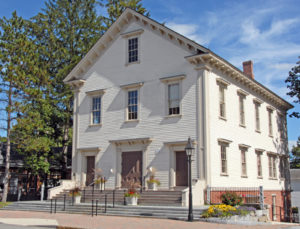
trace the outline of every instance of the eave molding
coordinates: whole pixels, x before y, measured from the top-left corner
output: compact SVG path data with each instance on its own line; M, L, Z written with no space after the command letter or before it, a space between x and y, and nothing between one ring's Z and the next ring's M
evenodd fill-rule
M99 147L85 147L81 148L77 148L77 151L81 153L90 152L97 152L97 153L101 151L101 148Z
M99 90L88 91L85 93L89 96L103 95L106 91L106 89L97 89Z
M134 83L123 85L122 85L119 87L125 90L137 88L137 89L143 86L144 84L144 82L137 82L139 83Z
M193 55L185 57L185 58L189 63L194 65L197 67L205 64L211 67L219 70L229 76L236 81L246 86L246 87L263 96L269 101L286 110L293 108L293 106L289 103L264 86L255 80L250 78L246 75L240 70L232 65L228 62L215 54L210 52L206 53Z
M131 31L124 33L120 34L123 38L127 38L135 36L138 36L144 32L144 29L139 29Z

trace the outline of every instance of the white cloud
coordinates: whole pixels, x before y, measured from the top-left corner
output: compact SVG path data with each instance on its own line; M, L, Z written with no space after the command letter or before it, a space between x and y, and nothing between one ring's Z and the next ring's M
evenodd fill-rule
M288 141L288 145L290 152L292 150L293 146L296 146L297 145L297 141L295 140L290 140L292 141Z

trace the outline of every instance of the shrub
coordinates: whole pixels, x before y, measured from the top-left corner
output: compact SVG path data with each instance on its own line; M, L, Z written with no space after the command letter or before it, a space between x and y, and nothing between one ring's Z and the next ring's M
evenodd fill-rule
M233 192L227 192L221 195L222 203L227 205L234 206L242 205L243 204L243 200L242 197Z
M149 179L147 182L148 184L155 183L159 186L161 184L159 180L157 179L156 179L152 178L154 179Z
M293 213L297 214L298 212L298 207L292 207L292 213Z
M139 197L140 196L136 190L137 189L132 188L128 189L128 191L123 195L126 197Z

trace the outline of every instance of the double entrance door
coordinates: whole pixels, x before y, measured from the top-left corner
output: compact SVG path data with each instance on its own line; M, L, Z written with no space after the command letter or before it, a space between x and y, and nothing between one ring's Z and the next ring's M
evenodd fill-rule
M122 152L122 170L121 174L122 178L121 183L122 188L129 188L133 186L137 187L141 185L142 185L142 152L140 151L137 151L133 152Z
M176 154L176 186L188 186L188 169L187 156L185 151L177 151Z

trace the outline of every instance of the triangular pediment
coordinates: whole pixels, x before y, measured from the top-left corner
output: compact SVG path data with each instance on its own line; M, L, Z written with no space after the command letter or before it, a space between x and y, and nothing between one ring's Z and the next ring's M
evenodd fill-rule
M172 42L191 52L192 54L196 54L205 53L209 50L193 41L181 35L161 24L131 9L127 8L121 15L112 25L106 32L96 43L83 58L73 69L67 76L64 80L65 83L73 79L82 79L83 76L87 71L100 57L105 50L115 41L118 36L126 36L126 32L124 33L124 27L129 25L130 23L135 22L140 23L143 27L147 27L161 36L163 36ZM136 32L140 32L138 31L131 31L128 33Z

